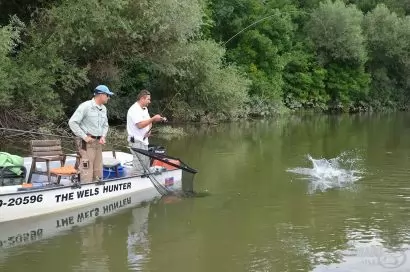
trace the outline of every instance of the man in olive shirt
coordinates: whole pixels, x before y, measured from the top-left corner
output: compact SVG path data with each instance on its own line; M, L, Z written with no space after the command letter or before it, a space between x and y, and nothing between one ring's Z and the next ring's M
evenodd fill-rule
M95 88L93 98L80 104L72 116L69 121L69 127L78 138L77 141L81 158L80 167L79 165L81 183L86 183L102 179L103 175L102 150L102 145L105 144L105 140L108 130L108 124L107 111L105 105L113 94L106 85L100 85Z

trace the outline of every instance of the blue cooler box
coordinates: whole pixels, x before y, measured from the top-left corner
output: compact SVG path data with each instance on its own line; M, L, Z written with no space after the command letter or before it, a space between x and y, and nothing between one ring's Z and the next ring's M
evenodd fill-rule
M103 167L103 179L109 179L116 178L116 172L114 167L110 168L106 167ZM119 165L118 167L118 171L119 177L125 176L124 175L124 170L123 166Z

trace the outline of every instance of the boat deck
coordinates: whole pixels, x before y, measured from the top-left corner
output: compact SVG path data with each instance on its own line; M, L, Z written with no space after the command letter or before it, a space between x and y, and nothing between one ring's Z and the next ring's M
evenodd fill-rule
M21 184L17 185L0 186L0 195L28 191L32 191L65 187L71 187L73 184L69 177L62 177L59 184L56 181L56 177L52 177L51 183L50 181L49 183L46 175L33 174L32 178L31 185L27 187ZM103 181L127 179L141 176L140 174L136 174L133 170L132 162L133 158L132 154L123 152L115 152L115 158L120 161L121 167L117 178L114 170L109 168L104 167L104 172ZM29 171L31 167L32 159L31 157L24 157L24 165L27 170L25 181L27 182ZM149 169L151 173L159 173L166 170L164 168L155 166ZM103 159L114 159L112 151L103 151ZM75 165L75 157L67 156L65 165ZM37 170L44 171L46 170L46 162L37 162ZM60 165L58 161L52 161L50 164L50 168L59 167Z

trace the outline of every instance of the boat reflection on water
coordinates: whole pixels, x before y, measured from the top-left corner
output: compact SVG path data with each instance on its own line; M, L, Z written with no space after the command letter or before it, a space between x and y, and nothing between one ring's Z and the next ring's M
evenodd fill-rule
M80 251L91 253L102 248L101 244L105 236L104 232L107 228L107 220L112 217L132 208L132 222L128 222L129 228L128 243L130 248L137 243L143 242L144 238L140 235L147 231L142 229L147 227L149 208L147 201L155 200L158 195L156 189L152 189L136 194L123 196L118 198L69 211L42 216L29 219L0 223L0 268L2 263L7 262L8 257L19 255L19 252L26 251L25 248L31 244L45 243L58 244L58 239L49 239L55 237L64 236L71 237L72 232L76 231L80 233ZM104 217L104 221L100 220Z
M128 225L127 248L127 254L128 268L135 271L142 270L143 264L148 260L148 256L150 251L150 245L148 237L148 220L149 210L148 208L141 211L135 208L132 212L132 222Z

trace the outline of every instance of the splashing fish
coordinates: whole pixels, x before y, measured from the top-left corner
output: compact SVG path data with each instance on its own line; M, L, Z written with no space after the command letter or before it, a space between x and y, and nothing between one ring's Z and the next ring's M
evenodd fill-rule
M353 184L357 181L362 178L363 172L358 164L359 158L353 158L347 153L343 153L335 158L329 159L322 158L320 159L314 159L311 155L307 155L308 160L312 163L313 168L304 168L300 167L289 169L286 171L304 176L302 179L306 179L310 181L309 188L311 192L319 190L322 192L332 188L340 188L349 186Z

